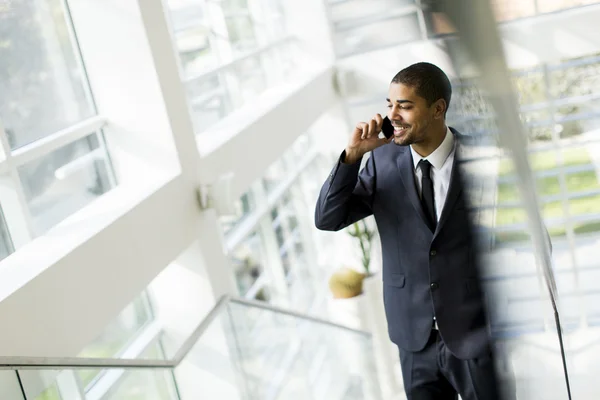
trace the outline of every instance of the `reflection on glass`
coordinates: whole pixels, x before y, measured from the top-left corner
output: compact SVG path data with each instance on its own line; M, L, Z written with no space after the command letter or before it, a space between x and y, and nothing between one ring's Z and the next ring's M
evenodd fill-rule
M247 10L248 8L248 0L222 0L221 2L221 6L225 13L226 12L230 12L234 11Z
M303 200L294 198L301 193L301 187L295 186L290 189L282 198L278 205L271 212L271 225L275 233L282 267L289 290L289 303L293 308L305 311L315 304L316 298L315 294L317 285L311 275L316 267L309 265L302 236L300 232L298 218L307 218L307 215L300 215L296 204ZM299 181L296 185L300 185Z
M301 160L309 154L312 147L312 142L310 136L307 134L302 134L297 138L289 149L284 153L283 157L287 165L296 165Z
M26 199L32 215L36 235L42 234L68 216L77 211L112 188L111 179L112 172L104 148L101 144L98 134L91 134L38 159L30 162L18 168Z
M4 220L4 215L1 205L0 208L0 261L6 257L14 251L11 238L7 228L5 218Z
M542 71L536 70L531 71L519 71L513 75L512 80L518 95L520 104L525 105L539 103L547 100L546 89L544 82L544 75Z
M23 391L23 387L22 382L16 371L12 370L2 370L0 373L0 398L4 399L17 400L27 400ZM34 398L31 395L30 398Z
M513 79L521 108L521 118L528 128L522 144L527 147L530 164L534 173L534 186L526 189L536 191L541 213L552 243L552 258L567 353L567 357L574 397L593 397L594 372L586 368L586 352L593 360L596 350L584 339L584 335L596 336L600 325L598 273L597 251L600 241L600 137L600 111L596 104L600 94L597 89L600 60L596 54L513 72ZM484 254L486 269L484 275L486 293L489 297L491 327L498 344L508 350L504 353L516 372L517 397L539 400L566 396L565 385L552 308L548 301L548 293L531 240L530 229L517 185L517 173L512 162L501 149L494 148L497 139L492 115L486 102L478 100L477 88L458 88L452 120L465 127L474 126L485 115L492 123L484 132L490 139L482 149L485 161L492 166L493 175L483 175L484 180L496 183L490 189L474 193L482 200L481 212L491 223L483 224L478 236L483 237L488 233L492 239ZM479 168L469 175L469 184L476 187L481 176ZM548 359L535 351L532 343L543 343ZM545 365L538 370L530 370L531 365Z
M231 44L233 55L240 55L256 49L258 45L254 27L254 23L248 12L244 13L239 13L231 15L226 15L225 22L228 34L228 38Z
M179 53L182 72L182 77L189 77L197 75L210 69L215 67L218 63L216 51L214 50L211 42L212 34L208 16L203 2L172 0L168 0L169 14L174 37L175 45Z
M360 53L380 48L418 40L422 37L421 30L416 10L407 15L404 10L400 10L395 16L393 12L367 21L345 21L339 24L334 32L334 41L337 54L342 57ZM398 26L402 26L402 35L390 35L389 32L396 32Z
M310 68L310 63L306 62L301 63L302 68L298 68L299 55L297 45L293 42L284 42L260 53L235 62L214 73L205 76L191 77L185 82L196 133L202 132L235 110L255 101L258 96L268 89L287 82L294 76L298 76L305 68Z
M36 395L35 400L61 400L62 398L56 383L54 383L37 396Z
M79 357L101 358L109 358L118 356L137 335L153 318L148 305L146 295L144 294L135 300L129 305L105 328L103 333L84 349L79 355ZM83 370L79 374L84 387L88 387L98 375L99 370Z
M175 33L175 39L181 62L183 76L193 76L216 66L216 57L211 49L210 38L210 31L204 27L198 27Z
M287 165L284 161L283 157L275 161L267 170L263 177L263 185L267 193L271 193L277 186L283 182L289 170Z
M173 376L170 370L161 370L149 371L132 370L124 373L119 384L110 390L110 392L102 399L109 400L168 400L178 398L175 393ZM154 343L142 354L142 358L157 360L163 359L163 353L159 343Z
M521 107L521 118L529 133L529 142L549 142L555 134L561 138L580 138L586 140L595 140L600 139L598 132L600 125L600 109L596 100L600 95L596 88L600 84L598 80L600 61L597 55L593 55L548 65L522 70L513 71L513 80ZM496 129L492 111L489 105L471 79L465 79L454 83L453 104L449 111L448 116L450 124L469 135L490 138Z
M257 57L248 58L237 63L229 74L238 85L230 85L229 95L232 99L233 104L238 107L256 98L256 96L266 89L267 83L265 73L271 72L266 69L262 59L265 55Z
M85 75L74 39L71 34L71 22L64 8L64 2L60 0L23 0L6 2L8 6L0 8L0 77L0 117L6 131L11 149L16 149L67 127L94 115L95 111L89 94Z
M172 22L174 41L179 53L182 72L182 77L185 82L196 133L202 132L234 110L254 100L256 96L268 88L285 82L295 70L291 67L298 65L295 47L290 43L284 43L253 54L261 46L270 45L286 36L285 22L280 2L271 0L250 4L245 0L237 0L214 2L210 4L185 0L169 0L169 12ZM260 21L255 19L255 14L260 15Z
M254 197L250 191L243 194L235 203L236 212L232 215L220 216L220 222L224 232L224 235L228 233L242 222L247 216L251 214L255 207Z
M374 19L378 17L384 17L395 11L402 10L407 7L415 4L415 0L358 0L336 1L329 0L328 2L331 12L331 18L335 24L339 24L349 20L360 20L364 18Z
M246 238L231 254L230 258L232 262L240 295L243 297L256 282L264 270L265 262L262 239L259 233L255 231Z
M276 399L332 399L336 398L353 399L381 399L378 383L373 373L375 370L372 345L370 337L316 322L230 302L227 309L231 316L230 322L233 328L238 360L242 375L250 385L253 398L261 399L271 397L269 393L277 393ZM279 375L286 376L281 380L271 378Z
M549 65L549 80L553 97L558 99L581 96L596 93L600 79L598 75L600 72L600 60L596 57L586 57L579 59L574 59L567 62Z

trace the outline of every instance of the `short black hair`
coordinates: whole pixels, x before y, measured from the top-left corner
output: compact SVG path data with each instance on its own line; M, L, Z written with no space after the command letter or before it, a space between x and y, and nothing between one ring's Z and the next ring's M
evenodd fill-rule
M429 106L441 98L445 100L446 104L446 112L449 107L452 91L451 83L448 77L440 68L433 64L425 62L420 62L411 65L403 69L394 76L391 83L400 83L409 86L414 87L417 94L425 99Z

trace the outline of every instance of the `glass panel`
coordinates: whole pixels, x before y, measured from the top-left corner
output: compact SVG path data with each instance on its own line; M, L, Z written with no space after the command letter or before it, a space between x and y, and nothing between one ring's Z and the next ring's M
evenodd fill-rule
M571 60L551 65L549 68L549 80L551 88L551 92L554 97L559 99L593 94L596 93L600 83L600 63L597 57L586 57L584 58Z
M169 400L178 398L174 385L174 379L171 370L164 369L151 372L142 372L138 370L134 370L126 371L120 379L119 383L111 389L103 399L108 400ZM153 343L140 357L146 359L161 360L163 353L158 343Z
M0 117L6 131L11 149L15 149L56 132L95 114L82 63L71 32L71 22L64 8L64 2L60 0L39 0L9 1L4 12L0 5L0 88Z
M234 303L230 303L228 308L231 316L231 323L235 332L238 361L254 398L299 399L330 399L334 398L353 399L381 399L380 389L376 379L372 344L369 337L361 334L287 315ZM281 379L272 379L277 376Z
M36 395L35 400L61 400L62 398L59 391L57 386L56 383L52 384L52 385L37 396Z
M44 380L53 376L54 382L37 395L32 395L35 385L43 382L31 378L34 372L26 371L29 378L24 383L27 394L27 399L44 400L82 400L87 399L118 400L172 400L179 399L176 394L175 385L171 369L116 369L106 368L89 371L90 375L102 377L101 382L86 393L84 398L80 393L79 389L71 378L80 370L49 370L35 371ZM155 359L156 354L156 344L153 344L143 353Z
M536 70L524 71L514 75L513 78L513 83L517 92L520 104L523 105L533 104L543 102L547 100L546 91L546 87L544 83L544 75L542 71Z
M150 311L146 294L142 294L122 311L104 330L104 332L82 351L78 357L103 358L115 357L121 354L132 341L140 332L153 318ZM97 377L97 370L86 370L79 373L80 378L84 387L88 387Z
M17 376L16 371L8 370L0 371L0 399L26 400L21 389L19 380ZM0 5L0 12L2 10Z
M0 260L5 258L14 251L12 243L4 217L4 215L1 205L0 207Z
M216 66L217 62L215 52L211 50L210 33L208 27L201 26L180 31L176 31L174 35L177 49L179 53L183 77L190 77L195 76Z
M218 63L217 53L211 44L212 34L208 16L203 2L190 1L186 0L167 0L175 44L180 56L183 77L188 77L195 76L215 67Z
M220 216L220 222L222 227L225 235L235 228L249 216L253 211L255 207L255 202L251 190L241 196L236 202L235 205L236 211L234 215Z
M226 12L238 11L243 10L247 10L248 8L248 0L222 0L221 5L222 9Z
M232 262L240 295L244 296L248 291L256 282L264 270L265 264L265 258L262 239L260 234L256 231L252 233L231 253L230 258Z
M266 75L267 71L263 62L264 55L245 59L235 64L234 69L225 75L237 84L229 86L229 96L231 96L233 103L242 105L253 99L267 88Z
M177 385L177 390L180 400L212 399L242 400L260 398L253 396L253 392L240 367L240 346L238 340L238 334L232 325L231 315L224 309L212 322L174 372Z
M415 5L415 0L357 0L335 1L329 0L329 4L331 11L331 18L334 23L340 22L345 20L357 18L385 16L408 5Z
M259 54L242 59L214 74L211 74L187 81L186 86L196 133L200 133L235 110L255 101L258 96L268 89L284 83L289 83L292 78L300 75L311 67L309 62L298 63L299 53L296 42L287 42Z
M482 275L489 319L496 349L498 372L505 388L516 387L516 398L537 400L566 398L565 382L551 303L538 256L532 242L531 232L517 179L524 171L516 171L507 151L498 146L501 133L495 129L494 113L482 90L475 86L458 91L464 98L457 101L463 109L452 115L470 115L473 120L479 113L489 116L491 128L485 132L486 140L469 143L467 154L480 154L477 166L467 170L469 203L474 206L473 220L477 229L478 255L484 261ZM565 143L559 141L552 125L554 116L544 65L528 70L513 71L513 81L521 107L520 119L527 125L526 135L517 141L520 148L528 150L529 163L534 171L534 184L525 190L536 190L542 217L551 238L556 263L550 266L555 272L561 309L575 310L572 293L575 285L571 267L563 261L568 258L568 214L571 204L566 195L567 187L575 185L576 178L569 178L562 163L574 163L572 156L565 162L558 151ZM561 313L565 336L572 332L578 321L577 312ZM464 60L465 54L457 52L450 58ZM500 93L489 93L497 99ZM506 118L511 116L504 114L498 117ZM512 2L516 7L521 2Z
M422 35L416 12L408 15L402 15L396 16L392 13L384 16L362 21L346 21L342 24L338 24L335 29L334 40L336 51L339 56L348 56L388 46L419 40ZM403 26L402 34L398 35L390 35L389 32L396 32L398 26Z
M26 200L33 218L35 233L40 235L73 213L77 211L112 188L111 179L112 171L104 148L97 134L91 134L38 159L30 162L18 168L18 172L21 179Z
M250 15L233 15L231 16L226 16L225 20L226 28L227 26L228 37L232 47L232 52L234 56L243 54L258 48L258 43L255 32L254 23Z
M281 157L272 164L266 171L263 177L263 185L267 193L270 193L281 184L283 183L287 175L290 171L287 165L284 161L284 157Z
M296 165L298 161L306 157L310 152L313 146L311 138L308 134L303 134L296 139L290 148L283 156L287 165Z

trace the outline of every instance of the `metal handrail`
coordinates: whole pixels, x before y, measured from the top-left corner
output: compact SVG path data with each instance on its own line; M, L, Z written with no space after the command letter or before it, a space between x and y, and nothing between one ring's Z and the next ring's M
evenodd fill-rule
M223 295L203 320L197 325L192 334L188 337L172 359L167 360L106 358L72 357L27 357L23 356L5 357L0 357L0 370L49 369L172 369L177 367L185 358L214 320L229 303L234 303L270 311L275 313L294 317L305 321L318 323L364 336L370 339L371 333L347 327L327 320L302 313L282 308L258 301L244 299L228 295Z

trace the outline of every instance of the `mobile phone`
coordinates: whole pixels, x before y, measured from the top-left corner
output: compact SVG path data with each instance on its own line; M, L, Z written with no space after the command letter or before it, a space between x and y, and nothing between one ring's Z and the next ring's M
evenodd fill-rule
M382 128L382 132L387 139L390 139L394 134L394 128L389 118L386 116L383 120Z

